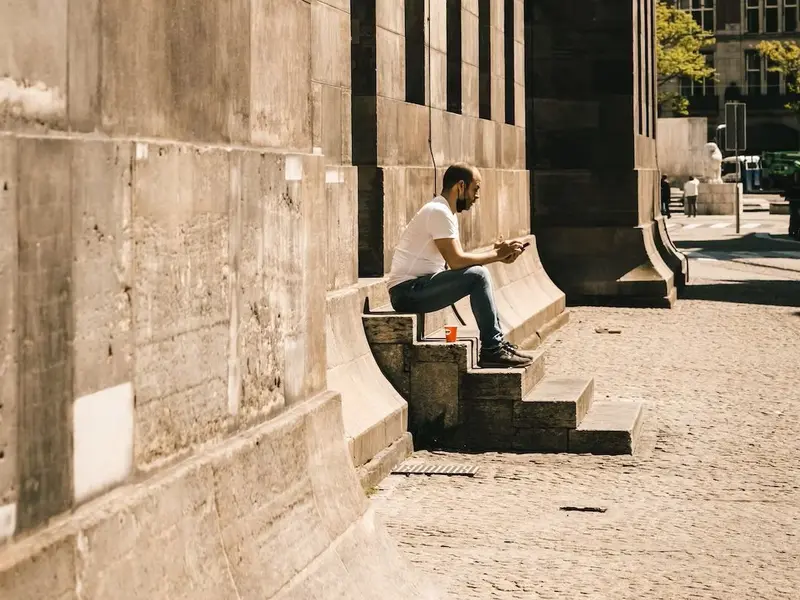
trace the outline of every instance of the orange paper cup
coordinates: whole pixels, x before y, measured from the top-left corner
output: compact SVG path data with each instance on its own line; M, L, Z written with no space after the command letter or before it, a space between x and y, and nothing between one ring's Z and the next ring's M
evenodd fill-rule
M445 326L445 334L446 342L452 343L456 341L457 337L457 326Z

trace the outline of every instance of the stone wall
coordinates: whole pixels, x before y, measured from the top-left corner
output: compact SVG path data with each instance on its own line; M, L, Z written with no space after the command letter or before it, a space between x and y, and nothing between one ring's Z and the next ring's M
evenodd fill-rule
M704 146L707 142L707 118L663 118L658 120L657 154L658 158L658 165L661 173L667 175L673 187L680 187L693 176L700 176L703 172Z
M432 598L367 511L345 439L339 391L328 391L328 295L349 290L357 281L357 173L351 162L350 2L339 0L217 0L127 3L116 0L58 0L52 3L11 1L0 8L0 74L0 331L0 538L12 538L0 551L0 596L27 599L51 597L104 598L111 594L156 598L308 597L335 579L339 597Z

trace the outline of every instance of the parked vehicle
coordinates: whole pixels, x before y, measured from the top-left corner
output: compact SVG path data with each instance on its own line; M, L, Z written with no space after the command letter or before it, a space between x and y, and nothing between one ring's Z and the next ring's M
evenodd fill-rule
M794 185L793 181L795 176L800 170L800 152L796 151L781 151L777 152L762 152L761 161L763 187L766 189L775 189L786 190L788 186Z
M762 172L761 157L756 155L743 155L738 157L739 161L741 178L743 182L744 192L751 192L761 189L762 185ZM722 166L722 178L725 183L736 183L739 179L736 172L736 156L730 156L723 159Z

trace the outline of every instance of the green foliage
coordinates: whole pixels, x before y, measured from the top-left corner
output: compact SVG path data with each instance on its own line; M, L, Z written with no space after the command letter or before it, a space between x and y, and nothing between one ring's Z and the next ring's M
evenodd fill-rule
M669 108L673 115L682 116L688 115L689 103L688 99L676 92L659 92L657 101L660 108Z
M705 57L700 51L715 44L715 39L711 33L705 31L695 21L689 12L669 5L665 0L658 0L656 8L656 52L659 88L678 78L685 77L700 82L716 74L715 69L707 65ZM683 115L688 114L688 100L673 92L660 92L659 97L659 108L670 108L676 114Z
M763 41L756 47L760 54L768 59L770 71L782 73L786 77L787 91L792 94L800 94L800 87L797 80L800 76L800 47L794 41ZM786 108L800 114L800 101L786 103Z

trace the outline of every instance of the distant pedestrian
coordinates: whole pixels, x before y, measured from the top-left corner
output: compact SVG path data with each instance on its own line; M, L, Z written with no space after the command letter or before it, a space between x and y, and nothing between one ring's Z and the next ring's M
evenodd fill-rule
M671 188L668 179L666 175L662 175L661 180L661 211L667 218L671 218L670 205L669 207L671 196Z
M696 176L693 176L684 186L684 196L687 203L687 213L689 217L697 217L697 200L699 189L699 181Z

